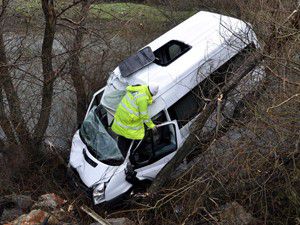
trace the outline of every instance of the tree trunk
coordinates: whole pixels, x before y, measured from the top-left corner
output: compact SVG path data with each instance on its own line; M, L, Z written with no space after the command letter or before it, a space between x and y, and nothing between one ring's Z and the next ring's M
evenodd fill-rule
M53 87L56 76L53 70L52 59L52 51L55 32L56 24L56 17L54 7L54 0L41 0L42 4L43 11L45 19L45 26L43 42L42 49L42 59L43 79L42 98L42 102L41 109L39 114L39 118L34 130L34 140L37 147L41 145L47 128L49 123L51 109L52 107Z
M74 87L76 92L77 106L77 124L83 123L82 122L84 118L87 106L87 97L84 85L83 77L84 75L83 71L80 68L80 60L79 60L81 52L84 33L85 30L84 27L86 19L90 6L91 5L93 1L91 0L87 0L82 2L82 5L80 18L80 22L76 30L75 38L74 39L70 57L70 72Z
M216 97L208 104L200 114L196 121L195 120L195 125L192 129L191 135L189 137L186 141L180 148L170 162L161 170L152 184L149 189L149 192L153 194L160 190L164 184L165 184L169 181L171 177L170 175L188 155L192 152L198 147L200 152L204 151L201 148L201 143L197 143L198 138L194 138L193 134L197 133L201 133L202 130L207 120L216 108L218 98ZM255 66L258 62L262 60L262 56L257 53L249 57L242 66L233 70L235 72L232 79L222 88L219 94L223 94L223 97L226 98L228 93L233 89L234 89L241 79L251 71Z
M9 108L10 114L10 119L14 127L15 131L18 136L19 142L25 147L29 145L31 141L31 137L29 132L25 121L22 115L20 101L14 86L13 81L10 75L8 61L7 61L5 49L3 37L2 26L0 26L0 90L5 92ZM14 137L12 129L10 127L8 119L5 114L3 102L3 97L1 92L0 107L0 124L9 139L16 141Z
M9 143L13 143L16 144L18 143L16 138L15 137L14 132L10 124L10 122L5 112L4 102L3 97L2 88L0 88L0 126L5 134L7 139L8 144Z

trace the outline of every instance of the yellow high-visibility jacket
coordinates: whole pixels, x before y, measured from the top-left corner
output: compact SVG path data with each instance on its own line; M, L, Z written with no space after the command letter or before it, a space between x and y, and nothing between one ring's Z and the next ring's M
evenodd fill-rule
M150 128L153 128L155 125L151 120L148 114L148 105L152 104L153 100L147 85L141 85L139 86L128 86L126 89L126 95L122 99L120 103L117 108L116 112L114 116L114 121L112 125L112 130L117 134L129 139L138 140L143 139L145 134L144 123Z

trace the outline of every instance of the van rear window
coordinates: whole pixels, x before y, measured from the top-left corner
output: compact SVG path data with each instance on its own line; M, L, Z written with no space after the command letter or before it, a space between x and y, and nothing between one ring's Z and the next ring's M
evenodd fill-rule
M172 40L161 47L155 51L154 50L154 54L156 58L154 62L155 63L162 66L166 66L170 64L191 49L191 46L188 45L182 42L176 40Z

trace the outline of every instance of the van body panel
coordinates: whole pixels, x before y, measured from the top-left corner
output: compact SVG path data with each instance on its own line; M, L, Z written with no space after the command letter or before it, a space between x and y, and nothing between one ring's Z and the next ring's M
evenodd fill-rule
M160 77L160 89L159 94L169 90L169 85L177 82L197 68L226 46L230 45L232 47L226 49L234 54L234 49L237 50L250 41L253 40L252 30L247 24L239 20L217 14L206 12L200 12L177 26L148 45L155 51L164 44L172 40L179 40L192 46L190 50L177 59L177 60L166 67L159 66L158 68L163 72L167 70L167 74ZM146 75L152 70L153 66L157 68L154 63L153 63L136 73L129 81L128 83L135 82L135 79L141 81L145 84L156 81L158 77ZM229 56L227 54L224 58ZM170 77L166 77L168 74Z
M152 180L155 178L158 173L166 164L170 159L170 155L168 155L163 158L153 163L143 167L135 170L137 173L137 178L139 178L141 180L149 179Z
M166 102L161 98L157 98L153 100L153 104L148 106L148 112L150 117L152 117L162 111L166 108Z
M155 83L159 78L159 84L160 88L158 94L153 98L158 98L166 92L170 91L173 86L189 75L193 76L194 71L203 66L202 73L206 76L215 69L223 62L227 59L232 56L244 46L255 39L255 35L252 30L251 26L242 21L229 17L207 12L199 12L152 42L145 47L151 47L153 52L166 43L172 40L178 40L190 45L191 49L177 59L166 67L152 63L126 78L123 78L118 67L112 73L108 83L112 83L114 87L122 89L129 85ZM155 116L150 111L151 116ZM183 91L181 94L184 95Z
M149 45L152 49L154 51L163 45L171 40L178 40L186 43L193 46L197 43L202 42L213 37L220 37L219 32L220 30L225 34L230 35L230 32L237 32L245 26L245 23L240 20L230 17L210 12L200 11L194 15L161 36L153 41ZM228 27L228 30L223 28Z
M125 168L127 164L128 163L123 163L125 164L122 164L116 173L111 178L107 184L105 191L105 199L102 201L109 201L126 192L132 188L132 184L127 181L126 179Z

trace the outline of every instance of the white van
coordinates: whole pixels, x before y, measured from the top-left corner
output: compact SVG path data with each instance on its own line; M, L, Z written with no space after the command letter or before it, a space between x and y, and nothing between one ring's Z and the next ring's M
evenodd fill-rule
M152 181L158 173L172 158L189 135L191 126L207 102L218 94L220 89L233 74L233 65L241 65L249 54L259 47L255 35L250 26L242 21L222 15L206 12L199 12L152 42L136 54L123 61L111 74L106 86L94 94L83 124L73 137L69 165L76 170L85 186L92 189L94 204L115 200L131 191L137 181ZM156 134L148 130L143 140L133 149L129 148L127 156L123 157L117 145L117 137L110 128L115 110L125 93L126 85L147 84L151 82L158 83L160 87L158 94L154 98L154 102L148 109L154 123L159 125ZM260 67L253 67L244 79L244 84L236 89L225 107L234 108L235 103L261 79L264 73ZM207 124L208 129L214 128L215 123L212 117Z

